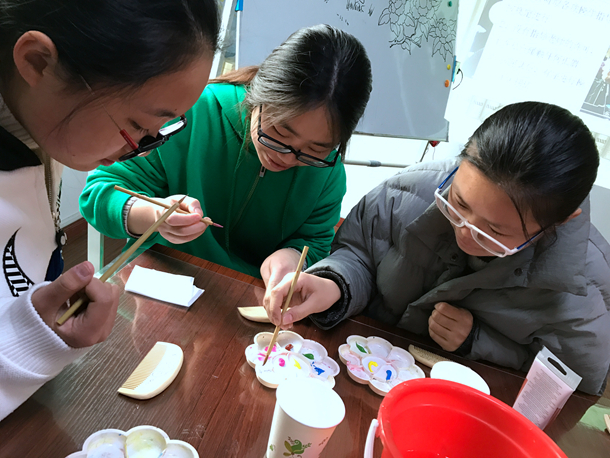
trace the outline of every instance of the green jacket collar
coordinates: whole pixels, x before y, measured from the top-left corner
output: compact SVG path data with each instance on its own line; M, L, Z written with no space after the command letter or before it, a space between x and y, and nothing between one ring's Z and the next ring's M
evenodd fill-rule
M234 130L236 135L243 141L246 137L250 123L246 118L248 114L242 104L246 95L246 89L244 85L221 84L212 84L207 87L215 96L222 110L222 115L230 124Z

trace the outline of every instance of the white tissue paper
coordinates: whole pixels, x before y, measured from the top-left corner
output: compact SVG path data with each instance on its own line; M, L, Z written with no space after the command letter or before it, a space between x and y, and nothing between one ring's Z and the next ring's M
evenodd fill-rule
M186 307L190 307L199 297L205 291L194 286L194 278L186 276L173 274L146 268L136 265L133 270L125 286L125 291L136 293L142 295L158 300Z

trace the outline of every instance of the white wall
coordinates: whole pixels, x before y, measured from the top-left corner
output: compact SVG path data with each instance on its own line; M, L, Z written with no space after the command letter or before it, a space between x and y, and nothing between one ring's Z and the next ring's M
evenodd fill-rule
M378 161L384 163L411 165L419 162L428 141L360 135L356 134L351 138L346 157L347 161L353 160L362 161ZM346 217L349 212L359 201L363 196L384 180L400 172L401 168L389 167L370 167L354 165L346 165L347 181L347 192L342 204L341 216ZM457 155L461 150L462 144L442 143L435 148L429 147L425 154L424 161L445 159Z
M605 187L594 185L590 195L591 203L591 221L596 227L606 240L610 241L610 213L608 203L610 200L610 190Z
M61 226L65 227L81 218L78 203L78 199L84 187L86 181L87 173L78 171L65 167L62 177L62 191L60 211L61 221Z

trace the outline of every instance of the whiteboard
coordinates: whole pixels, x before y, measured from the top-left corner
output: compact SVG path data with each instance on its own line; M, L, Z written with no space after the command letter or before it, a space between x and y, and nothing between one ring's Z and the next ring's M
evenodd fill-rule
M372 64L373 88L368 106L357 129L359 133L430 140L447 140L448 126L445 114L453 71L458 2L442 0L245 0L240 17L237 66L258 65L293 32L303 27L324 23L341 29L357 37L365 47Z

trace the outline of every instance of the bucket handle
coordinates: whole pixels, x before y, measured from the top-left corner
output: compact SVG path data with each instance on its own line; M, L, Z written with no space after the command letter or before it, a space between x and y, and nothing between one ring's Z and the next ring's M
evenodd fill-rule
M368 431L365 445L364 458L373 458L374 445L376 433L379 423L377 419L373 419L370 426Z

